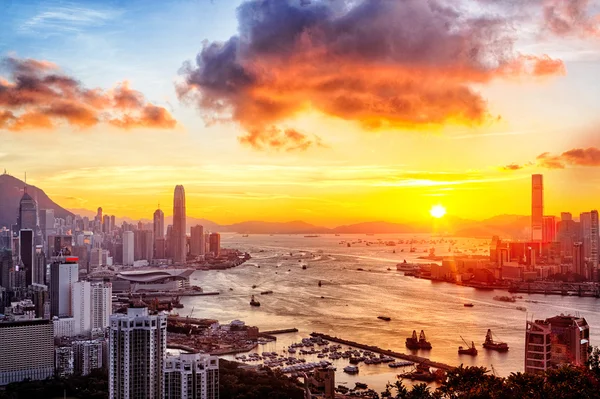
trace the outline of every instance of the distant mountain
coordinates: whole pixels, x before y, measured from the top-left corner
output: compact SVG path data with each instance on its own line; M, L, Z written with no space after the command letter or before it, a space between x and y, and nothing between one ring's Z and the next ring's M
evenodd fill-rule
M419 232L413 227L402 224L392 223L381 221L375 222L367 222L355 224L340 226L333 229L333 233L344 234L374 234L411 233Z
M318 233L331 233L330 229L313 225L302 221L295 221L282 223L276 222L249 221L225 226L221 226L221 231L242 233L251 234L295 234Z
M468 237L483 237L487 238L496 235L503 237L510 237L518 239L525 239L529 237L530 232L531 220L530 216L514 215L499 215L491 218L480 221L469 221L456 225L454 231L454 235Z
M4 226L8 227L17 222L19 204L24 192L25 183L19 179L3 173L0 177L0 227ZM73 214L52 201L42 190L34 186L28 185L27 190L28 194L38 202L38 210L45 209L53 209L56 218L65 218L69 215L73 216Z

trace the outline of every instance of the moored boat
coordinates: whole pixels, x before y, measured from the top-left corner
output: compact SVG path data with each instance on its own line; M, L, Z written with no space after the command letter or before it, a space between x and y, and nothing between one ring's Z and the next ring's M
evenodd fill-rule
M260 306L260 302L255 299L254 295L252 295L250 303L251 306L258 307Z
M465 339L461 336L462 341L467 345L467 347L459 346L458 350L458 354L466 355L475 356L479 353L478 352L473 341L472 341L470 345L469 345Z
M391 318L387 316L378 316L378 319L386 321L391 321Z
M497 352L505 352L509 350L508 344L504 342L496 341L494 341L493 336L491 329L488 329L483 347L487 349L499 351Z

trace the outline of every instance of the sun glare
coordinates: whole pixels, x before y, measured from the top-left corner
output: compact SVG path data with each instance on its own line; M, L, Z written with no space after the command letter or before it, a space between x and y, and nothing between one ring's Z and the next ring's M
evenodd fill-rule
M430 211L431 216L435 218L442 218L446 213L446 209L441 205L436 205L432 207Z

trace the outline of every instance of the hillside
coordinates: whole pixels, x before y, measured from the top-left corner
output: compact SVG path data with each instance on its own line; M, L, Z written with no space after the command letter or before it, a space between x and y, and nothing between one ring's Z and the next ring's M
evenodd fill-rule
M7 174L2 174L0 177L0 227L4 226L8 227L16 222L18 214L20 200L23 194L25 183L19 179ZM72 213L61 207L50 199L42 190L34 186L28 185L27 190L31 197L37 200L38 204L38 210L45 209L53 209L56 217L65 219L67 215L73 215Z

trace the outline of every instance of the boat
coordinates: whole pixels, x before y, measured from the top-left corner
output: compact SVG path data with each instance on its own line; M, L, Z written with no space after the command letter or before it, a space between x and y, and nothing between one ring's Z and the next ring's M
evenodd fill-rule
M522 306L517 306L516 309L522 311L527 311L527 308Z
M459 346L458 350L458 354L462 354L466 355L475 356L479 353L478 352L473 341L472 341L470 345L469 345L465 339L461 336L462 341L468 346L466 348L462 346Z
M321 280L319 280L318 285L320 288L322 285L322 284Z
M356 382L355 385L355 390L364 390L368 389L368 385L364 383L358 382Z
M359 370L358 366L353 365L349 365L345 367L344 366L343 371L349 374L356 374L360 371Z
M378 316L377 318L381 320L387 321L391 321L391 318L387 316Z
M241 236L243 237L248 237L248 234L244 234L244 235Z
M496 341L494 341L493 336L491 329L488 329L483 347L487 349L499 351L497 352L505 352L509 350L508 344L504 342Z
M304 264L302 267L302 270L306 270L307 268L306 264L305 266Z
M264 291L259 294L263 295L266 295L273 294L273 291L271 290L267 290L269 291Z
M390 364L389 362L388 367L393 368L403 367L410 366L414 365L414 363L409 361L399 361L391 363Z
M254 289L258 286L254 285L253 284L252 289Z
M260 306L260 302L255 300L255 299L254 295L252 295L250 303L251 306L258 307Z
M507 302L513 303L516 302L516 298L511 296L494 296L493 299L498 301Z
M431 343L426 340L425 332L422 329L418 338L417 337L416 330L413 330L412 337L406 338L406 342L405 344L407 348L412 349L431 349L432 347Z
M360 271L364 271L364 269L362 268L358 268L355 270Z
M398 375L398 378L403 378L420 381L429 382L435 381L436 378L434 374L430 371L429 367L423 364L418 364L414 371Z
M303 237L308 238L312 238L321 237L318 235L306 235Z
M474 304L472 303L466 303L465 302L464 307L474 307Z
M420 267L418 264L412 263L407 263L405 259L402 263L399 263L396 265L397 271L418 271Z

